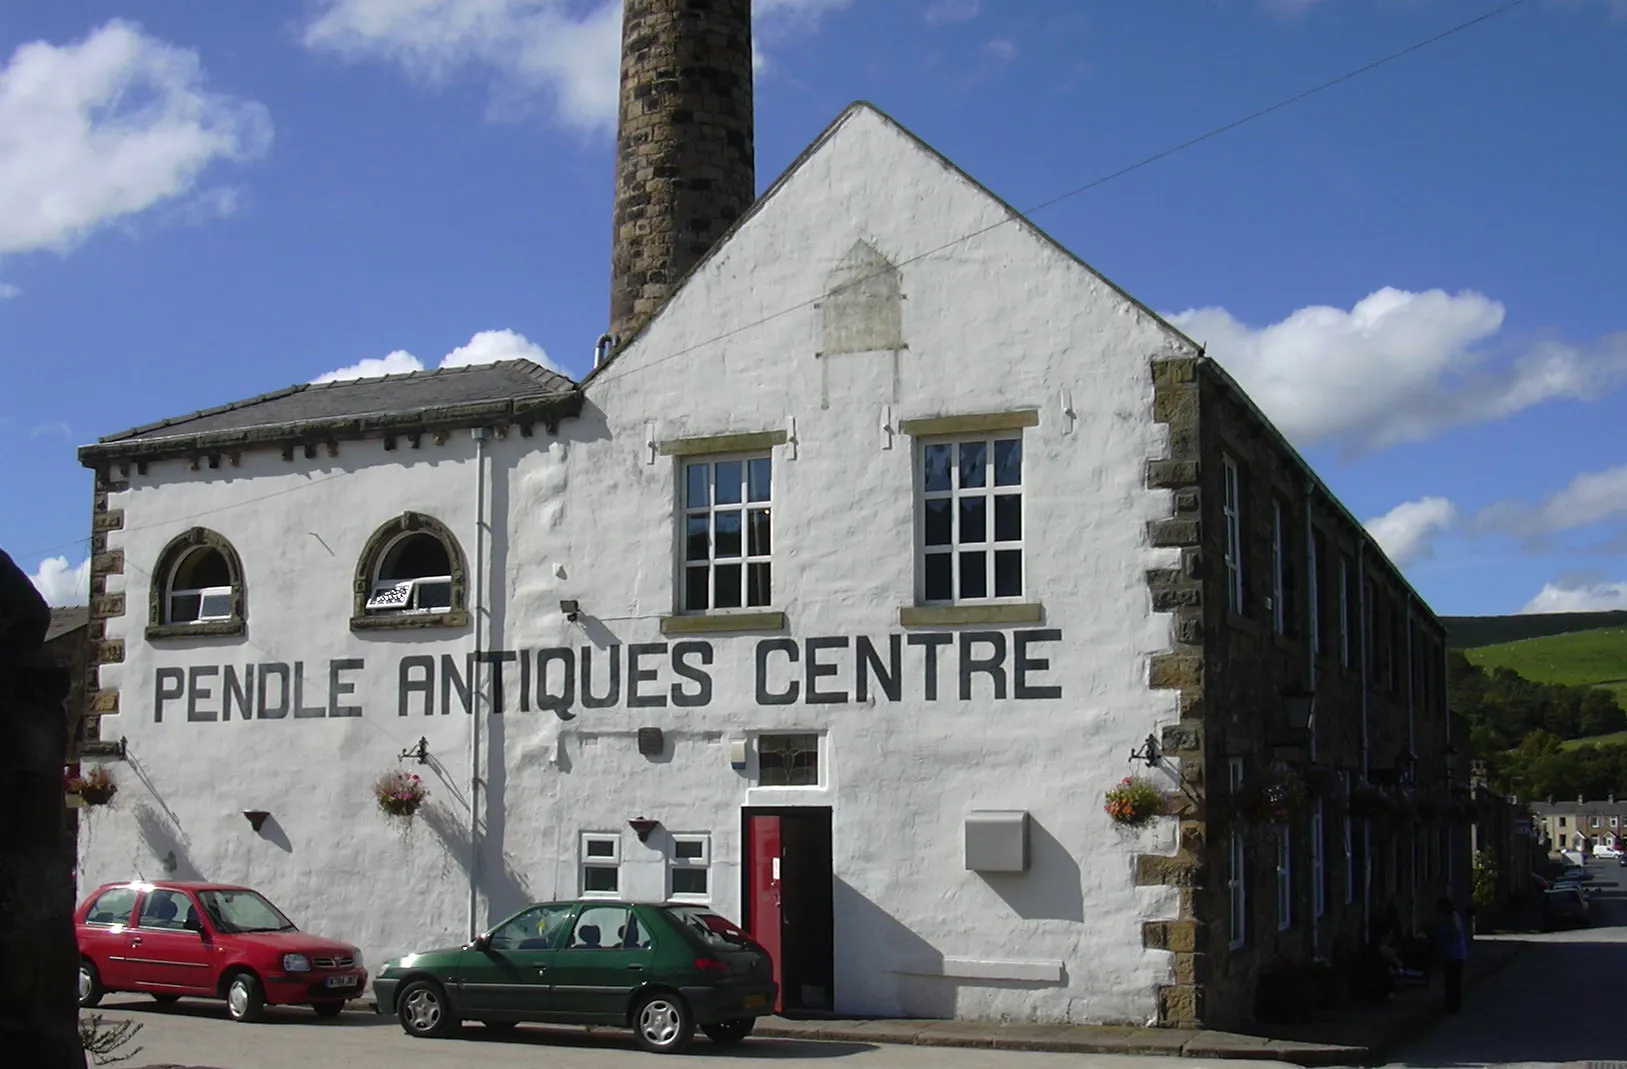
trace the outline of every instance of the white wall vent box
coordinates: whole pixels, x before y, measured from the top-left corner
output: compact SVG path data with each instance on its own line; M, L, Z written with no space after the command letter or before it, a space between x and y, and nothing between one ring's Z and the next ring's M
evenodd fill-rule
M747 739L734 739L729 741L728 746L729 757L731 768L738 770L744 770L747 765Z
M967 815L965 825L965 866L967 870L982 872L1026 872L1029 866L1029 813L1025 811L973 811Z

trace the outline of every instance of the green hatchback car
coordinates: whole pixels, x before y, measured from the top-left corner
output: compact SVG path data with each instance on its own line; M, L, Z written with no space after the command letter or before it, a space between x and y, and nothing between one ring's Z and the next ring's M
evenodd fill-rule
M496 1030L506 1030L523 1021L579 1025L607 1025L631 1028L642 1048L663 1054L687 1047L697 1026L717 1045L734 1045L751 1033L756 1017L773 1012L777 992L770 955L732 923L704 907L592 901L534 904L462 947L424 951L384 962L374 979L378 1013L397 1015L405 1032L418 1038L451 1036L466 1019Z

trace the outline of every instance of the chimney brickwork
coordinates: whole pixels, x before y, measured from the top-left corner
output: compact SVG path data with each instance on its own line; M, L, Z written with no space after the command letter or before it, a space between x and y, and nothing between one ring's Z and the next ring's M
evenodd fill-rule
M684 275L753 202L755 192L752 83L751 0L625 0L612 263L610 331L624 344L662 307Z

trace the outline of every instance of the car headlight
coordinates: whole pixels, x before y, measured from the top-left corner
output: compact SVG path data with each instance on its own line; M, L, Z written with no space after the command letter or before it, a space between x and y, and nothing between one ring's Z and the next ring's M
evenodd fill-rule
M361 952L357 951L353 956L353 963L355 968L364 970L365 966L364 958Z
M311 969L311 961L303 954L285 954L282 959L282 966L285 972L305 972Z

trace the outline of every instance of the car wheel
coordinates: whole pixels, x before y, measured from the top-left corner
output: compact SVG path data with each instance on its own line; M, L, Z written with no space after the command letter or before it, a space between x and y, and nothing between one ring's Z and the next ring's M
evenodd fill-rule
M324 1002L314 1003L312 1007L317 1016L324 1018L331 1018L336 1017L344 1010L345 1002Z
M162 1006L171 1006L175 1004L179 1001L180 996L172 994L161 994L155 993L151 995L155 1002Z
M481 1022L484 1028L495 1033L507 1033L513 1030L516 1026L517 1022L504 1020L490 1020Z
M106 992L101 984L96 967L87 959L82 958L79 965L77 986L77 1000L79 1007L96 1007Z
M432 981L418 980L408 984L398 997L398 1015L403 1028L409 1035L420 1038L441 1038L451 1034L457 1025L443 989Z
M633 1013L633 1027L637 1043L646 1050L657 1053L673 1053L687 1046L693 1034L693 1017L685 1001L679 995L662 992L648 996L639 1003Z
M720 1046L732 1046L738 1044L754 1030L755 1018L740 1018L709 1024L702 1025L701 1029L713 1044Z
M232 1020L243 1023L252 1023L260 1020L263 1015L264 1003L264 994L258 979L252 973L240 972L233 976L229 983L226 994L228 1013Z

